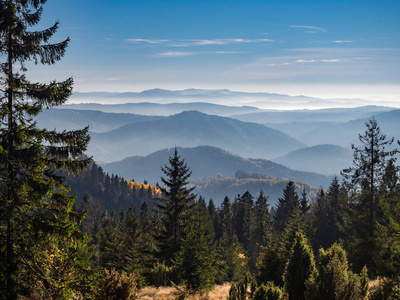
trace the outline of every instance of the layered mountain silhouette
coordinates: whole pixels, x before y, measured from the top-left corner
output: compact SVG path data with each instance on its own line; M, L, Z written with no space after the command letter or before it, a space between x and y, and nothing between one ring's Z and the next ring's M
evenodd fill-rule
M339 175L341 170L352 165L353 153L351 149L329 144L320 145L298 149L287 154L286 155L273 160L273 161L286 166L292 169L318 173L323 174L330 175L334 174Z
M193 148L177 148L179 154L185 161L192 171L191 180L199 179L208 180L217 176L232 177L239 171L262 174L262 179L270 178L271 180L282 179L301 181L317 187L326 187L330 184L332 177L309 172L304 172L292 170L284 166L268 160L260 159L247 159L218 148L210 146L201 146ZM146 180L150 183L160 182L160 178L164 175L161 170L161 166L168 164L168 158L173 155L174 148L171 148L158 151L146 156L138 156L130 157L120 161L102 165L106 172L120 175L127 179L134 179L138 181ZM236 179L242 179L237 176Z
M213 145L243 156L258 158L273 158L304 146L305 145L286 134L259 124L243 122L234 119L205 114L195 111L188 111L159 120L142 122L126 125L106 133L92 134L92 138L88 153L92 153L97 161L107 162L135 155L145 155L163 148L173 147L177 145L183 147L194 147L202 145Z
M51 129L56 128L60 130L76 130L81 129L89 125L90 127L90 131L95 133L106 132L120 127L127 124L131 124L139 122L157 120L161 119L164 117L156 116L148 116L126 113L107 113L96 110L85 110L63 109L52 109L50 110L45 110L37 116L37 120L40 127Z
M168 116L186 111L196 110L203 113L212 114L223 116L228 116L246 114L260 110L256 107L248 106L231 106L202 102L180 103L166 103L166 104L146 102L141 102L139 103L104 104L94 103L88 103L64 105L63 108L67 109L82 110L95 110L112 113L128 113L137 114L139 111L141 115L153 115Z
M268 198L268 203L271 205L275 205L279 197L282 197L283 191L289 180L287 179L278 179L268 176L256 173L240 171L235 173L235 175L230 177L218 175L215 178L199 180L194 180L193 183L196 187L194 191L206 199L212 199L219 206L225 197L229 197L233 201L238 195L242 195L245 191L249 191L256 199L261 190ZM294 181L298 195L301 195L303 189L306 191L308 200L314 199L318 192L319 188L314 187L304 182Z

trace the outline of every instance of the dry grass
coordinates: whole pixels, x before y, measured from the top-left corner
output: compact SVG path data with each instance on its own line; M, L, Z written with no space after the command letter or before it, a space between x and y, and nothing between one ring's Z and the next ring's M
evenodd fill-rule
M180 292L176 288L172 287L158 287L160 288L152 287L146 287L138 291L138 300L174 300L178 296ZM222 285L216 285L213 290L201 295L200 294L192 295L187 299L191 300L220 300L224 299L225 300L228 296L230 287L230 283L226 283Z

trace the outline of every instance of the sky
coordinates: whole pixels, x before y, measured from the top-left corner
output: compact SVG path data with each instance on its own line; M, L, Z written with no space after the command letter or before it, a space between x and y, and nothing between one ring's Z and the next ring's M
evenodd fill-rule
M53 66L33 66L29 68L30 77L41 81L60 80L73 76L75 81L74 90L80 92L102 91L113 92L135 92L155 88L174 90L190 88L215 89L229 89L235 91L278 93L292 95L303 95L327 98L344 97L391 101L400 105L400 0L394 0L231 0L114 0L50 0L45 4L40 28L48 27L56 20L60 20L60 27L52 42L57 42L67 37L72 39L64 59Z

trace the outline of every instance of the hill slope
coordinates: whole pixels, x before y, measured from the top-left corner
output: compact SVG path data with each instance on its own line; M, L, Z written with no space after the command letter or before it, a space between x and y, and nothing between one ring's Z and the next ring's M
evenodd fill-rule
M219 175L227 177L232 177L239 170L261 174L276 178L283 178L305 182L318 187L327 187L333 178L315 173L295 171L286 167L270 161L261 159L248 159L237 156L218 148L209 146L200 146L193 148L178 148L178 152L188 165L192 172L191 180L200 179L208 179ZM146 180L152 183L160 182L160 177L162 176L161 167L165 165L168 161L168 157L173 155L174 148L158 151L147 156L137 156L127 158L121 161L105 164L103 166L104 170L110 173L114 173L129 179L133 179L141 181Z

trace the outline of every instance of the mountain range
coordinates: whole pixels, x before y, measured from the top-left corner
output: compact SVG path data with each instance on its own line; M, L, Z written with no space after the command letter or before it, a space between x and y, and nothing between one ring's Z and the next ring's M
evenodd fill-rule
M216 90L197 89L175 90L175 91L159 89L152 89L139 92L117 93L98 92L92 93L74 93L68 103L85 103L92 102L107 104L113 104L130 102L134 103L143 102L166 103L179 102L179 103L200 102L204 102L225 105L231 105L234 103L239 106L248 105L257 107L263 109L315 109L333 107L355 107L359 106L372 105L377 102L364 99L351 98L344 98L326 99L301 95L297 96L291 96L282 94L259 92L245 92L231 91L226 89ZM392 102L379 101L379 105L386 105L391 106Z
M271 205L276 205L279 197L282 197L283 191L289 180L287 179L278 179L268 176L256 173L237 171L234 176L227 177L219 175L214 178L191 181L196 187L194 191L206 199L213 199L215 204L220 205L226 196L233 200L239 195L242 195L245 191L249 191L255 198L259 195L261 190L268 198L268 203ZM297 193L301 196L302 190L306 191L308 200L314 199L320 189L303 182L294 181Z
M272 160L275 162L284 165L292 169L318 173L328 175L340 175L341 170L352 165L353 153L351 149L329 144L315 146L298 149L278 158Z
M235 119L206 114L195 111L187 111L158 120L146 121L125 125L117 129L104 133L92 133L92 138L88 151L100 162L108 162L122 159L129 156L148 154L163 148L178 146L185 147L194 147L204 145L213 145L246 157L263 158L273 158L280 155L305 146L304 144L286 134L259 124L239 121Z
M333 177L309 172L296 171L268 160L260 159L250 159L241 157L216 147L208 146L199 146L192 148L185 148L177 147L178 153L185 161L192 172L191 179L200 180L209 180L212 178L220 176L227 177L234 177L238 171L261 174L264 180L266 175L270 179L274 178L306 182L310 185L318 187L327 187L330 183ZM106 172L120 175L129 180L141 181L145 180L152 184L159 182L162 175L161 167L168 163L168 158L173 155L174 148L170 148L154 152L146 156L135 156L126 158L120 161L104 164L102 166Z

